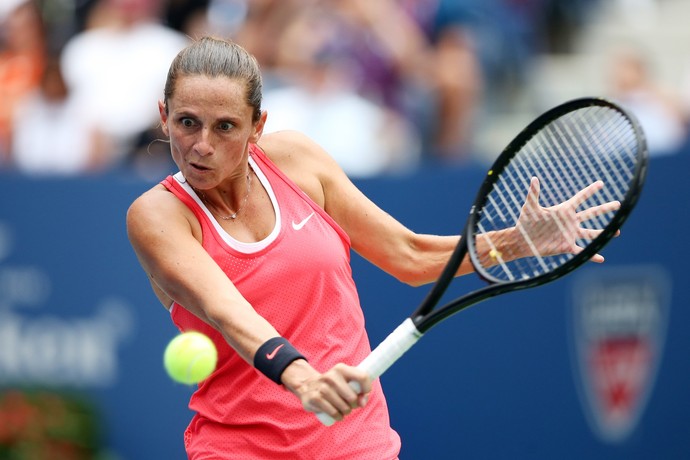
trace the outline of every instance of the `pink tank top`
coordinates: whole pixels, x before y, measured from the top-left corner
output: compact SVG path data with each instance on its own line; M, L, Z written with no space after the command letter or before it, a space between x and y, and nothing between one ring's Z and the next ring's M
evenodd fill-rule
M271 198L276 214L276 227L269 237L259 243L244 243L234 240L220 226L179 173L164 180L162 184L190 208L202 225L203 246L252 306L301 352L316 370L325 371L341 361L355 366L371 351L357 292L351 275L349 238L332 219L273 164L258 147L251 145L250 164ZM180 331L197 330L210 336L219 350L218 370L198 386L188 405L196 414L185 434L185 444L190 458L202 458L341 459L397 459L401 440L390 427L386 403L378 379L375 383L367 407L355 411L343 421L325 428L313 414L305 411L297 397L261 374L236 354L219 333L181 306L174 304L170 315Z

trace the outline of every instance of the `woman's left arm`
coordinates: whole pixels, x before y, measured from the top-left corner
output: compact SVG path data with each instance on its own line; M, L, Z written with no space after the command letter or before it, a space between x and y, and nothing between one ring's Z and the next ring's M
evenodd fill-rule
M415 233L380 208L358 189L339 166L320 146L304 135L294 132L281 132L263 136L260 145L275 164L332 217L350 237L353 249L367 260L401 281L411 285L420 285L434 281L440 274L458 241L459 236L441 236ZM470 262L465 259L457 274L462 274L472 271Z

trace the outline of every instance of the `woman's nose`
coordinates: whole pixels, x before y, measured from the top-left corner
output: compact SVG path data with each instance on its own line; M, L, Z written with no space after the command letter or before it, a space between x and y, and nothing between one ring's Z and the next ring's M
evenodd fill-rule
M200 155L204 156L213 153L213 149L212 145L210 141L210 130L204 127L200 132L200 136L197 140L194 146L194 150Z

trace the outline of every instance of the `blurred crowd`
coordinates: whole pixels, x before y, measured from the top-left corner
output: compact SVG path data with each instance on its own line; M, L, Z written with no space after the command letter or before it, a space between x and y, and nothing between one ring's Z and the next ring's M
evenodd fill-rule
M78 175L124 170L151 180L174 170L158 121L157 106L171 59L191 39L208 34L234 39L257 57L264 75L264 107L269 113L266 130L299 129L323 145L353 178L411 171L426 163L462 166L473 162L473 138L481 114L496 101L510 96L511 89L522 84L532 56L536 53L567 50L573 35L585 20L594 0L0 0L0 169L31 175Z

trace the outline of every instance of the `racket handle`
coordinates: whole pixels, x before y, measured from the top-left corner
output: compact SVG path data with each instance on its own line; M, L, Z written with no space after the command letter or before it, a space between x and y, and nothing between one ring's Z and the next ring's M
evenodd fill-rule
M408 350L424 335L418 331L411 318L408 318L402 323L381 342L357 367L367 373L372 380L376 379L381 375ZM333 424L335 420L327 414L321 412L315 414L324 425L329 426ZM348 383L354 391L359 394L361 391L360 385L355 380Z

